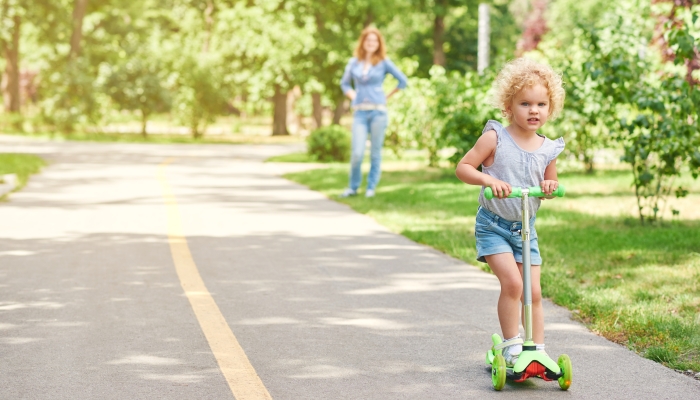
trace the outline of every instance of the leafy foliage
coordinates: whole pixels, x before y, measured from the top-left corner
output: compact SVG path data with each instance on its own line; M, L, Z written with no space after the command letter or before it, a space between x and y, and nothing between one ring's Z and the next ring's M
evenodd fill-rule
M179 118L189 127L194 138L202 137L208 123L214 122L216 116L222 114L228 99L226 88L220 78L220 65L216 65L216 60L201 58L187 57L179 64L176 84L177 92L174 102Z
M331 125L329 126L320 128L313 131L307 139L307 148L308 153L311 158L321 162L344 161L349 160L351 145L351 133L344 128L337 125Z
M487 98L492 79L491 71L481 76L472 71L461 74L457 72L448 73L441 66L434 66L430 72L430 78L410 78L408 88L390 103L392 119L387 132L389 146L397 155L404 149L415 147L428 150L429 166L437 166L440 158L439 152L443 149L452 153L448 158L455 165L469 149L476 143L487 120L496 118L497 110L488 104Z
M171 100L170 93L164 85L158 65L148 64L145 58L137 58L111 72L104 85L107 92L115 103L123 110L139 110L142 118L142 135L146 136L146 124L149 116L155 113L169 111Z
M565 112L559 127L567 133L567 137L592 171L592 156L596 150L609 145L611 139L621 145L624 153L622 160L632 167L640 221L655 222L662 213L669 195L684 196L687 192L683 187L674 187L674 181L685 168L690 168L694 178L700 173L697 150L700 140L697 135L699 126L700 93L685 77L682 71L663 63L658 53L649 52L646 45L651 41L653 21L644 15L650 14L650 9L633 0L620 3L611 11L604 13L596 23L577 27L573 46L553 41L544 44L550 62L563 70L568 82ZM683 58L693 56L695 39L687 39L690 29L681 23L668 32L670 43L674 43L679 51L675 62L683 64ZM567 49L558 52L555 47ZM681 36L680 42L673 41Z
M490 52L493 64L500 64L507 59L512 58L516 42L521 30L515 20L515 15L509 11L509 1L480 1L468 0L451 2L449 10L446 16L446 28L444 36L445 68L449 71L458 71L463 73L477 69L478 13L478 4L483 3L490 3L492 32L498 32L490 37ZM428 79L433 62L433 24L427 22L422 14L407 13L398 16L394 23L396 27L390 25L389 29L404 30L406 26L416 26L408 34L408 38L402 41L403 45L397 51L399 56L412 59L419 62L414 75ZM425 23L415 24L419 20Z

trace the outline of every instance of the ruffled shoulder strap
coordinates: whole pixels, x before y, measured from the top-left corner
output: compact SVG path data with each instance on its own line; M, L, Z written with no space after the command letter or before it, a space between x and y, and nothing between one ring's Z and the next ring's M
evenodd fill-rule
M498 136L500 136L501 131L503 128L502 124L500 122L493 120L488 120L483 130L482 129L482 134L486 133L487 131L494 130L496 131Z
M565 147L565 142L562 136L555 140L551 140L552 144L549 149L547 161L547 165L559 156Z

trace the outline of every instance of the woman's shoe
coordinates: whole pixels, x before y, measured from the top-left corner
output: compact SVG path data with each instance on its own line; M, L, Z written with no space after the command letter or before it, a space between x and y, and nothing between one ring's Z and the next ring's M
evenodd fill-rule
M341 198L344 198L357 195L357 191L349 188L346 188L340 195Z

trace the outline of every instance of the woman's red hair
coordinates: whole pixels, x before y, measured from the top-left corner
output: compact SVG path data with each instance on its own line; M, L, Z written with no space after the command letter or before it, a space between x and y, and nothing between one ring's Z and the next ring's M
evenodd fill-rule
M367 54L363 46L363 44L367 36L371 34L375 34L377 36L379 44L379 48L374 53L371 57L371 62L373 66L377 64L386 58L386 49L384 39L380 32L377 28L369 27L364 29L361 33L359 40L354 52L355 57L360 61L365 60Z

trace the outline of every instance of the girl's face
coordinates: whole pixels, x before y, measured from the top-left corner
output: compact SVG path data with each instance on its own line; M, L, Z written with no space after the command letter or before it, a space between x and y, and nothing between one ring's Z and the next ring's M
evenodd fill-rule
M546 123L550 112L550 100L548 91L546 87L540 84L537 84L533 86L524 88L514 96L511 106L506 109L509 114L511 123L516 125L523 130L534 133Z
M369 33L365 38L363 42L363 48L366 52L368 56L370 56L374 54L379 48L379 39L376 34L372 33Z

